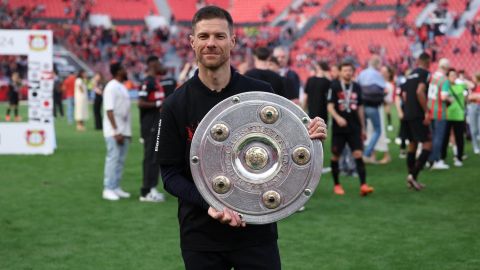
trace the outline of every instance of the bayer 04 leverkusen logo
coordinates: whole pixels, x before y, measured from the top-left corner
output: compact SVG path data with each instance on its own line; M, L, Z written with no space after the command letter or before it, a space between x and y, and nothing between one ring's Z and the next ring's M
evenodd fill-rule
M45 142L46 137L45 132L44 130L26 130L26 141L29 146L38 147L38 146L42 146Z
M29 35L29 46L31 50L36 51L42 51L46 50L48 46L47 35L39 34L31 34L33 35Z

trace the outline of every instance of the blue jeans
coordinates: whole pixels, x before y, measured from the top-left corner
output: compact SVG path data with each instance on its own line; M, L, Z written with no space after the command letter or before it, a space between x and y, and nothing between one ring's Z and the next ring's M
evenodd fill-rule
M445 136L447 124L447 120L433 120L432 125L433 132L432 145L432 151L430 155L429 160L430 162L434 162L440 160L441 156L441 151L443 143Z
M71 98L67 98L65 99L67 104L67 119L69 124L75 123L74 122L74 99L72 96Z
M480 136L480 104L477 104L473 103L475 104L470 104L468 107L468 121L470 128L471 135L473 148L477 151L480 150L480 144L479 146Z
M369 119L372 123L374 131L372 135L371 139L365 150L364 155L365 156L370 157L374 149L374 148L378 141L381 136L381 132L382 132L380 116L379 107L365 106L365 120Z
M105 138L107 150L105 162L104 179L104 189L115 189L120 187L120 183L122 176L126 155L128 151L128 147L130 142L130 138L125 138L122 145L118 144L113 136Z

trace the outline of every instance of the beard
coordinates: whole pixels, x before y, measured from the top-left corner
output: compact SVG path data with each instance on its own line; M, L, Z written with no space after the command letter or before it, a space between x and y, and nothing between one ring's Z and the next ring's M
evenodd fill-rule
M215 58L217 59L207 59L205 55L200 53L201 54L197 54L197 59L198 63L207 68L212 70L216 70L223 66L229 59L228 55L226 55L222 53L218 53Z

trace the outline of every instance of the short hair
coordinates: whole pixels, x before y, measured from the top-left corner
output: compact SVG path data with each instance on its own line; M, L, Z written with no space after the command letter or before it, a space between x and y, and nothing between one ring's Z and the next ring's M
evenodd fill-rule
M147 64L148 65L149 65L153 62L158 62L159 60L159 58L157 56L153 55L152 55L148 57L146 62Z
M116 76L121 69L123 68L120 62L115 62L110 65L110 72L113 77L117 77Z
M278 60L279 59L273 56L272 55L269 59L270 62L275 64L275 65L279 66L280 64Z
M324 61L322 61L318 63L318 65L322 71L330 71L330 67L328 63Z
M233 33L233 20L229 12L219 7L215 6L207 6L198 10L194 15L192 21L192 29L193 33L195 31L195 27L197 23L203 20L216 19L223 19L227 21L230 32Z
M451 72L456 72L456 69L454 68L449 68L446 74L448 76L449 76Z
M370 67L379 68L381 64L381 58L377 55L373 55L370 59L369 61L369 65Z
M439 60L439 64L438 65L440 68L447 69L450 67L450 62L447 58L443 58Z
M259 47L255 49L253 53L254 53L255 57L256 57L260 60L265 61L270 57L271 53L270 49L269 49L266 47Z
M343 67L350 66L354 71L355 69L354 64L350 61L345 61L341 62L338 66L338 69L341 71Z
M426 52L423 52L419 55L418 60L420 61L424 63L425 63L431 60L431 56Z

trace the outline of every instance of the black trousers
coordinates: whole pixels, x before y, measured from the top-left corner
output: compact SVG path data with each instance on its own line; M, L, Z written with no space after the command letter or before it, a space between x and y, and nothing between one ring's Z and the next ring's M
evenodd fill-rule
M102 130L103 126L102 119L102 106L103 98L101 95L95 94L94 102L93 107L94 118L95 128L97 130Z
M185 265L185 270L232 270L230 269L239 270L280 270L281 266L279 250L276 241L270 244L245 248L237 250L217 252L206 252L186 250L182 250L182 255Z
M443 161L447 156L447 152L450 136L451 130L453 130L455 141L455 142L457 149L457 158L461 161L463 156L464 150L464 140L465 122L463 121L447 121L447 124L445 132L444 140L442 145L441 158Z
M150 189L156 187L158 183L160 172L160 168L156 161L155 145L157 136L158 120L159 117L151 116L144 116L141 120L141 135L144 140L143 178L143 184L141 190L141 196L147 195L150 191Z
M59 111L60 116L63 117L64 115L64 113L62 101L62 92L54 91L53 96L53 102L54 100L53 107L53 111L54 117L57 117L57 111Z

